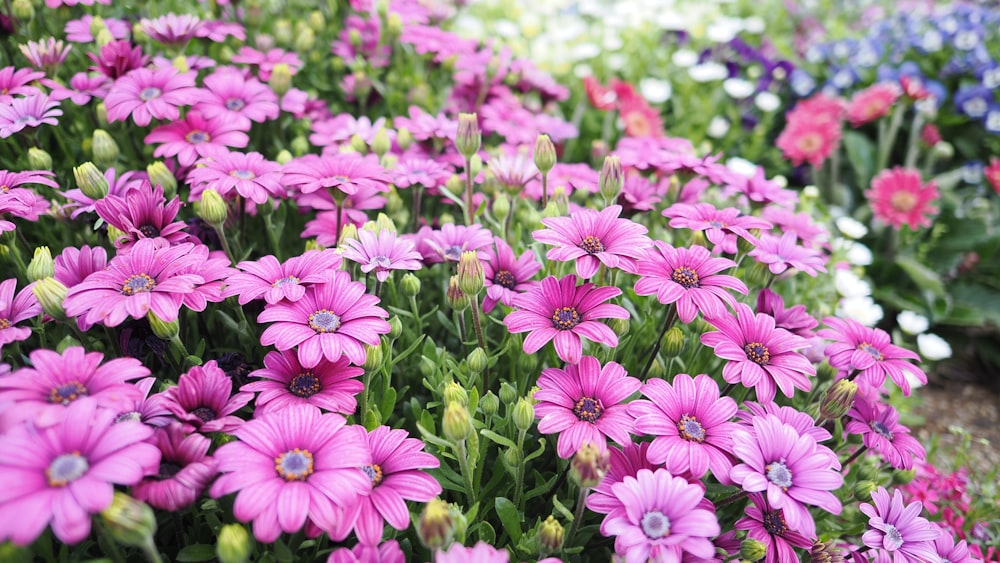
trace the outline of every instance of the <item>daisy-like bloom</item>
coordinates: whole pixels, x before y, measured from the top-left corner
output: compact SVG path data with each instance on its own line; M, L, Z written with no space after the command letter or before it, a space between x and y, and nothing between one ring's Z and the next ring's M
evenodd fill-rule
M810 391L812 383L808 376L816 376L815 367L797 350L809 346L806 340L783 329L776 328L774 318L761 313L755 314L746 304L736 304L736 318L728 314L708 320L719 331L706 333L701 336L701 343L715 349L716 355L729 361L723 369L723 377L729 383L740 383L746 387L755 389L758 401L772 401L778 388L787 397L792 397L795 389Z
M197 433L187 434L181 424L172 423L168 427L157 429L152 439L153 444L161 451L161 459L158 470L155 474L134 485L131 492L134 497L158 509L174 512L191 506L206 488L216 473L216 461L207 454L211 444L211 440Z
M750 229L769 229L773 226L768 222L756 217L743 215L737 208L718 209L709 203L687 204L678 203L673 205L662 212L664 216L671 218L669 226L673 228L685 228L695 231L704 231L707 239L715 246L714 251L737 254L737 236L757 245L758 239L750 233Z
M959 562L982 563L982 560L973 558L968 545L965 540L961 540L956 543L954 538L950 530L942 529L942 531L936 540L934 540L934 546L938 556L942 562Z
M415 250L412 242L407 239L399 238L395 232L387 229L380 230L377 235L370 231L363 229L358 231L358 239L348 239L343 254L343 258L361 264L361 271L367 274L374 271L378 282L385 282L392 270L404 270L415 271L422 268L421 255Z
M825 264L826 260L820 250L804 247L797 244L796 234L792 232L784 232L780 238L767 234L761 236L754 249L750 251L748 255L754 258L760 263L768 265L770 272L776 275L784 273L788 268L795 268L815 278L818 272L826 272Z
M6 344L27 339L32 333L31 328L15 326L23 320L34 318L42 313L42 308L35 297L30 284L15 295L17 279L13 278L0 282L0 351Z
M405 563L406 558L396 540L389 540L378 545L367 545L363 543L358 543L352 548L342 547L334 550L327 559L327 563Z
M279 198L287 195L282 182L281 164L263 159L263 155L257 152L244 153L225 151L218 151L200 162L204 166L197 166L188 174L186 182L191 185L190 199L195 200L200 199L201 193L207 189L214 189L225 198L233 198L237 195L256 204L266 203L269 197Z
M395 185L399 188L405 188L415 186L422 186L432 189L445 185L454 173L452 168L436 161L437 160L410 157L403 160L392 169Z
M587 283L577 286L577 276L570 274L560 279L550 276L542 280L539 285L514 298L513 305L516 310L505 316L504 323L511 333L530 332L523 342L523 351L531 355L553 340L556 351L560 359L570 364L577 364L582 358L582 337L613 347L618 346L618 337L608 326L596 320L607 318L629 319L629 313L623 307L604 302L621 294L621 290L616 287L594 287L594 283Z
M522 151L512 155L504 154L488 159L488 167L498 182L503 186L511 190L520 190L531 180L538 175L538 171L533 162L532 158Z
M287 64L293 76L304 65L295 52L288 52L277 48L271 49L266 52L261 52L249 47L244 46L230 59L234 63L240 63L258 67L258 75L261 81L267 82L275 65L279 63Z
M141 393L135 400L124 400L117 404L118 412L116 422L135 421L156 428L164 427L175 421L172 415L163 404L164 398L162 393L150 395L151 391L156 383L156 377L148 377L135 381L132 385Z
M150 371L134 358L117 358L102 364L103 354L97 352L85 353L83 347L73 346L60 353L43 349L33 350L30 355L32 367L24 367L0 379L0 401L11 400L15 403L6 410L5 419L16 421L31 420L36 427L49 427L63 418L66 408L83 397L88 397L96 402L97 406L115 409L139 397L140 392L129 382L149 375Z
M229 433L243 425L243 420L233 414L247 404L254 397L252 392L239 392L232 394L232 381L218 366L214 359L201 366L194 366L187 372L181 375L176 386L171 387L164 392L164 406L183 423L186 431L196 431L201 433L220 432Z
M917 365L906 360L920 361L919 355L909 350L893 345L890 334L881 329L867 327L854 320L829 317L822 321L830 327L817 332L819 337L835 340L825 348L824 353L829 359L831 366L839 370L842 377L852 376L855 370L860 381L874 388L880 388L884 383L887 375L908 397L910 393L910 384L905 372L911 373L922 384L927 384L927 376Z
M377 545L381 540L385 522L397 530L404 530L410 526L410 514L405 501L427 502L442 492L441 486L435 478L421 470L439 467L440 463L436 457L423 451L424 444L420 439L411 438L405 430L391 429L387 426L380 426L366 433L363 428L357 425L356 429L371 452L371 463L359 467L360 472L371 481L371 491L368 495L359 497L357 503L348 513L346 520L354 520L354 529L360 543L368 545Z
M355 154L338 154L329 156L305 155L286 164L284 168L283 183L290 187L295 187L305 195L315 191L334 188L343 194L350 195L355 193L364 186L382 192L390 191L388 186L392 179L378 163Z
M882 486L872 493L872 503L863 503L858 507L869 518L867 531L861 537L866 546L875 551L874 563L890 563L926 561L939 561L935 542L943 532L939 527L920 516L923 506L918 500L905 506L902 493L898 488L891 494Z
M224 117L229 121L240 124L240 129L248 130L253 122L260 123L277 118L280 112L278 97L269 86L253 78L247 78L244 72L230 67L224 67L205 77L203 84L209 98L195 105L194 109L200 111L204 117L210 119Z
M59 423L46 428L37 428L30 424L16 425L0 436L0 448L13 454L0 457L0 478L5 484L0 501L0 541L10 540L17 546L29 546L51 524L54 535L64 544L78 544L89 536L91 529L91 516L111 506L115 485L134 485L146 475L154 474L161 457L158 448L146 440L153 434L152 428L136 423L114 424L114 410L100 408L95 400L84 398L70 405Z
M64 305L67 315L71 317L85 316L85 321L91 324L101 322L109 327L119 326L128 316L139 320L151 311L167 323L177 319L184 294L192 292L206 280L200 275L181 272L199 258L189 253L193 247L190 243L171 247L165 245L165 241L154 239L141 239L134 244L128 254L115 256L108 265L107 269L89 275L84 281L68 290Z
M468 251L484 251L493 241L491 233L478 224L473 224L468 226L451 224L443 224L440 230L433 230L429 228L423 228L417 234L418 240L416 247L423 257L425 264L444 262L458 262L463 252Z
M89 74L85 72L77 72L69 81L68 87L62 85L49 79L42 82L51 88L50 99L61 101L67 98L79 107L85 105L93 98L103 99L110 89L113 81L106 76L99 74Z
M881 171L872 181L871 189L865 192L875 217L887 223L898 230L905 224L912 230L930 226L932 217L938 213L938 208L931 204L940 196L938 188L933 181L923 185L918 171L901 167L896 167Z
M865 447L880 454L883 459L896 469L909 470L913 468L914 459L921 460L926 459L926 451L920 442L910 434L910 430L899 423L899 413L890 405L882 405L876 402L872 402L862 396L857 396L853 408L847 413L848 421L844 429L849 433L861 435Z
M153 19L143 18L139 21L139 28L151 38L163 44L174 46L182 46L192 39L205 23L195 15L187 14L178 15L171 13Z
M780 406L773 402L758 403L751 401L745 401L742 406L746 408L739 410L736 414L737 421L747 429L753 432L753 420L757 417L765 416L769 414L776 416L782 422L790 426L799 434L805 436L810 436L817 442L822 442L831 439L831 433L822 427L816 426L816 421L808 414L793 407L787 406Z
M107 253L103 247L91 247L84 245L79 248L73 247L66 247L54 260L54 278L68 288L72 287L80 283L91 274L105 269L107 265Z
M322 359L312 368L303 368L299 362L295 351L288 350L282 352L270 351L264 358L264 368L251 372L249 376L261 379L241 386L241 391L258 393L255 404L255 418L296 404L311 404L323 410L348 415L353 414L358 406L355 396L364 389L363 383L356 379L364 373L363 368L351 366L345 357L333 362Z
M419 106L411 105L408 109L408 116L397 116L393 118L393 124L398 130L407 129L416 141L428 141L434 139L453 139L457 133L457 121L449 118L444 114L431 115L423 111ZM407 32L404 30L404 37Z
M793 427L782 422L777 416L771 414L753 419L753 431L737 430L732 433L733 451L743 462L733 468L730 475L732 481L742 486L743 490L753 493L766 491L769 503L775 509L781 509L790 528L809 538L816 537L815 523L806 505L817 506L833 514L839 514L842 508L841 501L831 492L842 485L843 479L836 456L827 448L816 443L811 436L798 434Z
M742 195L751 202L767 205L772 203L776 206L768 206L764 209L780 209L794 207L798 199L797 192L781 187L776 181L767 179L763 167L757 165L755 174L749 177L742 174L730 174L726 182L726 187L723 191L724 196L733 193Z
M340 267L343 258L334 249L310 250L299 256L293 257L280 264L274 256L268 255L257 261L243 261L236 266L242 272L231 275L226 281L225 297L238 296L240 305L244 305L255 299L263 298L269 305L285 300L292 302L297 301L303 297L307 288L327 281L327 273Z
M844 112L844 106L842 100L819 94L800 102L786 115L787 125L776 141L776 145L796 167L806 161L817 167L821 165L839 145L842 134L841 118Z
M725 258L712 258L708 249L701 246L693 246L689 248L676 248L661 241L654 241L654 247L643 260L637 262L637 272L641 277L633 286L637 295L656 295L661 304L676 303L679 319L686 324L692 322L700 310L705 318L713 318L726 314L726 304L735 308L736 301L726 289L734 290L745 295L749 290L743 282L732 276L719 274L719 272L735 267L735 262Z
M104 170L104 177L108 182L108 192L106 196L124 197L126 191L134 188L143 187L143 182L147 182L141 173L134 171L125 171L119 174L114 167ZM79 188L62 191L63 196L69 201L64 208L71 210L71 218L75 218L84 213L96 213L96 201L88 196ZM177 204L179 207L179 198Z
M19 45L19 49L33 67L45 71L50 74L63 63L73 45L65 45L61 40L57 40L53 37L49 37L47 40L39 41L29 41L25 44Z
M205 91L195 87L195 72L180 73L174 66L157 69L139 68L132 70L115 81L105 99L108 121L124 121L131 116L136 125L147 126L153 118L169 121L176 121L180 116L179 107L196 103L207 98Z
M783 563L799 560L799 555L795 552L795 548L810 549L815 540L807 537L790 527L786 521L782 510L773 508L769 504L765 495L755 493L748 496L753 502L745 508L745 516L736 522L734 526L735 530L747 530L747 537L763 543L766 547L766 554L765 563Z
M535 255L530 249L525 251L520 257L516 257L511 247L501 237L494 237L495 251L490 247L483 251L485 258L482 262L484 271L486 294L483 301L483 310L487 313L491 312L499 301L508 307L512 306L514 297L530 288L537 286L538 282L530 279L541 270L541 264L535 259Z
M639 174L632 174L627 177L623 185L622 191L619 195L618 201L623 207L624 213L629 215L644 211L651 211L661 200L666 191L668 185L665 181L655 182Z
M509 563L509 553L504 549L497 549L484 542L480 541L474 547L465 547L456 541L447 551L438 551L435 555L435 561L439 563Z
M302 366L309 368L317 366L322 358L335 363L344 354L354 365L362 365L366 358L364 344L376 345L380 343L379 335L389 333L388 313L376 305L380 301L376 296L366 294L365 284L351 280L347 272L338 269L329 275L328 281L308 288L302 298L295 302L280 302L276 304L268 304L258 318L258 322L275 322L261 334L261 344L274 345L281 351L297 348L298 358Z
M677 374L672 384L660 379L650 379L642 388L642 394L650 400L635 401L629 404L629 413L636 418L634 428L636 433L655 436L647 454L649 461L662 464L675 475L689 474L699 480L710 470L722 482L728 481L733 464L729 453L732 447L730 434L740 426L729 421L739 408L731 397L721 397L717 383L707 375L701 374L693 378L686 374Z
M855 93L847 105L846 114L851 126L856 128L876 120L887 115L902 94L901 86L890 82L884 82L875 84Z
M355 135L359 136L366 143L370 143L378 131L385 128L386 118L378 118L374 122L366 116L356 117L348 113L343 113L328 119L316 121L312 124L312 133L309 138L311 144L320 147L338 147L342 144L348 144Z
M625 506L625 513L608 517L602 528L610 535L615 535L615 551L628 562L654 561L658 563L679 562L685 552L698 558L711 559L716 552L710 539L722 531L714 512L698 506L704 498L704 491L699 485L688 483L684 478L672 476L665 468L654 471L640 469L636 477L626 476L623 481L612 486L612 492Z
M190 166L200 158L211 157L217 154L228 152L227 147L243 148L247 146L249 138L242 123L225 117L205 118L199 111L191 110L180 120L176 120L169 124L157 127L145 137L146 144L163 143L155 149L154 156L176 156L181 166Z
M59 107L59 102L51 99L45 95L32 95L21 98L14 98L6 104L0 104L0 138L7 138L25 129L38 127L43 124L58 125L57 117L62 115L63 111Z
M221 475L210 488L210 495L216 498L237 492L233 513L240 522L253 521L253 533L260 542L271 543L283 532L294 533L304 528L308 519L324 531L339 528L342 512L371 490L371 479L357 468L372 464L372 455L359 432L347 431L345 417L332 413L323 414L317 407L293 405L252 420L232 432L240 440L223 445L214 453Z
M98 54L88 52L87 56L96 64L88 68L89 71L100 73L115 81L134 70L142 68L149 62L149 56L143 55L142 48L138 45L133 46L128 40L120 40L111 42L101 47ZM132 30L129 25L128 30Z
M79 43L91 43L96 40L91 31L91 25L94 20L93 15L84 15L78 19L71 20L67 22L64 28L64 32L68 41ZM125 39L131 31L131 27L123 20L112 18L102 18L103 28L107 29L113 38L118 40Z
M585 279L593 278L602 263L609 268L619 268L630 273L637 273L636 261L645 257L650 243L646 227L629 219L619 218L622 208L616 204L600 210L581 209L567 217L543 218L542 222L548 229L534 231L532 235L536 241L556 246L547 252L546 257L551 260L574 261L577 275Z
M776 327L781 328L805 338L811 338L815 336L814 328L819 324L817 320L807 313L805 305L797 305L787 309L781 296L769 289L765 288L758 295L756 312L767 314L774 317Z
M183 306L195 311L205 311L208 302L218 303L224 300L223 289L226 280L236 273L235 269L230 267L231 262L228 256L221 250L212 251L205 244L196 244L190 251L184 264L179 273L200 275L203 279L202 283L198 284L193 291L182 295L181 302Z
M147 181L142 181L137 186L127 189L122 196L110 195L94 203L95 211L103 220L120 231L124 235L112 242L118 247L119 254L124 253L138 241L145 239L164 239L170 244L174 245L186 242L191 238L184 230L186 223L174 220L180 208L180 200L176 196L167 202L163 194L163 188L158 185L154 187Z
M597 359L591 356L583 356L577 364L568 364L564 369L546 368L538 379L539 390L534 393L536 417L540 419L537 429L544 434L558 433L557 454L564 459L573 456L585 442L594 445L602 453L607 450L607 436L620 445L630 444L633 419L624 400L640 388L641 382L637 379L628 376L624 368L616 362L609 362L602 367Z
M45 77L45 73L26 68L19 69L13 66L0 68L0 105L6 105L11 103L15 96L23 96L28 97L42 94L39 89L30 84Z

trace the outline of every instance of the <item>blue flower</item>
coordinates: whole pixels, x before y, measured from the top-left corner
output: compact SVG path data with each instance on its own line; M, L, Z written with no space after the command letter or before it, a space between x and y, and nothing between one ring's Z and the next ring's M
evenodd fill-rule
M983 127L989 132L995 135L1000 135L1000 104L995 103L990 105L989 109L982 119Z
M978 86L971 87L962 87L955 95L955 106L957 111L974 119L983 118L988 111L993 100L993 94L992 90Z

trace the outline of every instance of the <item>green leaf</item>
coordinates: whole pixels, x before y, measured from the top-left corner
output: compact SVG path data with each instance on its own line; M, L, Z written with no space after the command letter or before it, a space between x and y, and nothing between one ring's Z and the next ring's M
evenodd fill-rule
M176 557L176 561L183 563L188 562L197 562L214 560L216 556L215 550L215 546L210 544L195 544L184 547L180 550Z
M483 436L500 445L505 446L509 448L515 448L516 444L511 440L492 431L483 428L480 432Z
M512 501L504 497L499 497L495 499L495 507L498 515L504 526L505 531L509 533L514 543L519 542L522 535L521 524L521 516Z
M846 131L843 136L843 142L848 160L855 172L858 178L858 184L862 186L867 186L874 173L876 151L874 145L865 135L852 131Z
M916 285L922 290L927 291L937 296L943 296L945 292L944 284L938 274L912 257L911 256L901 255L896 258L896 264L905 271Z
M446 450L451 448L451 443L448 441L437 436L432 432L427 430L424 426L417 422L417 427L423 438L427 441L441 448Z
M281 563L291 563L294 559L294 555L288 546L283 542L279 540L273 544L275 558Z

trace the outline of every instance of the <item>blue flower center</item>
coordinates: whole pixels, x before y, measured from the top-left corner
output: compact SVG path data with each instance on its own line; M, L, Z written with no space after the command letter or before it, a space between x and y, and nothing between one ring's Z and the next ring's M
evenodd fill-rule
M282 286L286 284L299 284L299 279L294 276L287 276L277 280L273 282L272 287L278 287Z
M665 515L659 511L655 511L646 512L643 516L640 523L643 531L649 539L660 539L670 534L670 519Z
M79 397L88 395L88 389L77 381L72 381L62 385L52 388L49 397L49 402L55 404L68 405Z
M230 176L239 180L253 180L256 176L254 172L249 170L243 169L238 170L234 170L229 173Z
M579 247L589 254L594 254L606 251L605 247L598 237L591 235L585 236L579 245Z
M217 413L212 409L205 406L201 406L191 411L191 413L203 422L208 422L213 420L217 417Z
M370 263L374 266L379 269L388 269L391 265L391 261L389 257L384 255L380 255L371 258Z
M462 246L456 245L452 245L445 249L444 253L444 257L448 260L453 261L459 261L463 250Z
M230 98L225 101L225 106L228 110L236 112L242 109L246 106L246 102L242 99L238 98Z
M772 512L765 512L763 515L763 526L768 533L773 536L779 536L783 534L787 531L787 524L780 509Z
M377 464L360 466L361 471L370 479L373 488L377 486L382 482L384 475L382 468Z
M706 431L699 421L693 415L684 414L678 423L678 429L681 437L689 441L695 441L699 443L704 442L706 435Z
M185 139L191 144L199 144L210 141L211 137L207 132L199 130L194 130L186 134Z
M289 392L298 397L303 398L307 398L318 393L321 389L321 382L312 371L307 370L299 374L292 378L288 385Z
M696 288L700 287L700 279L697 273L694 269L685 266L674 268L671 279L686 289Z
M877 361L882 361L884 357L880 350L871 344L866 342L862 342L858 347L858 349L869 354L871 356Z
M288 481L304 481L314 472L313 455L307 450L303 450L295 447L294 449L287 451L275 458L275 469L279 476Z
M773 462L765 467L766 474L767 478L770 482L775 484L787 491L793 484L792 473L783 460Z
M156 287L156 283L148 274L135 274L127 278L122 287L121 292L123 295L130 296L140 292L150 292Z
M318 333L328 333L335 332L341 324L340 317L327 309L322 309L315 312L309 316L309 326Z
M89 468L89 464L86 458L82 457L78 451L73 453L65 454L59 456L54 459L46 470L46 474L49 485L53 487L62 487L84 475Z
M131 422L141 422L142 416L140 412L136 411L129 411L121 414L117 416L114 423Z
M556 309L553 314L552 317L554 327L561 330L570 330L577 326L581 320L580 316L576 308L571 306L565 306Z
M604 409L599 400L585 396L577 401L573 409L573 413L581 420L588 422L594 423L600 418L603 413Z
M893 432L886 425L879 421L874 420L869 423L870 428L876 433L881 436L891 441L893 440Z
M884 532L883 545L884 548L889 551L896 551L903 545L904 540L899 529L890 524L885 524L886 528Z
M748 359L757 364L763 366L768 365L770 361L770 356L768 347L759 342L752 342L744 345L744 351Z
M161 97L162 91L160 88L152 87L147 87L142 90L139 95L139 98L144 101L147 101Z

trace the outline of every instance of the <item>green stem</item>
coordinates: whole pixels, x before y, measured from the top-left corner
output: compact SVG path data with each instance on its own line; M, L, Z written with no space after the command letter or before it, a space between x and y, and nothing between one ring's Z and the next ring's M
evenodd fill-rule
M664 324L654 345L654 348L640 376L640 380L645 381L647 375L661 347L663 337L675 321L677 317L676 306L672 303L666 315Z
M461 440L455 444L456 455L459 463L461 473L465 482L466 492L467 499L470 507L476 503L476 498L475 489L473 485L472 474L469 466L468 453L466 447L465 440Z
M146 543L141 548L148 561L151 563L162 563L162 559L156 547L152 537L148 537Z
M220 242L223 248L224 253L226 254L232 264L236 264L236 260L234 255L227 240L224 227L222 224L212 225L212 226L216 231L219 236Z
M273 210L269 209L268 212L263 214L268 237L271 247L271 249L276 259L280 262L282 261L280 242L280 233L274 228L272 218ZM270 206L270 201L264 204Z
M417 324L417 334L423 334L422 318L419 309L417 301L415 296L410 296L410 304L413 316Z
M853 462L858 458L868 449L863 445L857 450L848 458L842 463L842 467L846 467Z
M472 225L474 222L474 212L472 200L473 190L473 182L471 166L471 157L467 157L465 163L465 174L466 178L465 193L466 221L466 225Z
M577 504L574 511L574 516L569 533L565 536L564 547L569 546L580 526L580 523L583 518L585 507L585 502L589 491L589 487L581 487L579 493Z
M472 294L471 299L471 308L474 328L479 346L484 352L488 352L480 318L478 296ZM484 395L489 388L489 369L488 365L483 369L482 376L482 386L481 393Z
M541 175L542 191L541 208L542 212L547 207L548 199L548 191L547 172L542 172Z
M903 120L904 114L906 109L905 105L901 104L894 109L887 131L880 122L879 133L879 137L878 158L875 169L876 173L886 168L887 163Z
M721 500L715 504L717 509L726 506L744 498L750 495L748 491L743 490L741 491Z
M919 151L918 146L921 130L923 126L924 118L923 114L919 111L915 111L911 125L911 129L908 136L907 149L904 165L907 168L913 168L915 167Z
M105 540L110 553L108 554L114 563L125 563L126 559L121 552L116 541L107 530L103 523L98 523L97 528L99 533Z
M523 457L517 468L514 499L514 504L519 510L523 512L523 508L521 505L521 501L523 494L523 490L525 470L525 463ZM518 449L523 453L523 449L524 439L526 435L526 430L520 430L517 445Z

